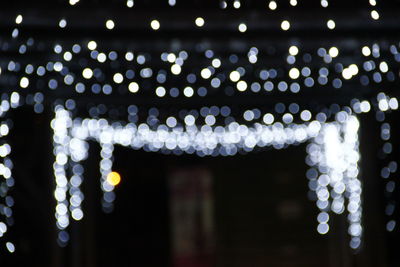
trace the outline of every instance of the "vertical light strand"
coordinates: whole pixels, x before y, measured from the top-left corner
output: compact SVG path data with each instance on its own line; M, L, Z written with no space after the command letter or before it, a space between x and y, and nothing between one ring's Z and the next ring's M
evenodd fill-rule
M382 141L380 150L378 156L382 163L380 171L380 175L385 181L385 190L384 194L386 198L385 216L387 216L386 225L386 232L394 232L397 224L394 215L396 211L396 207L393 195L396 189L396 185L394 177L398 169L398 162L397 162L394 150L396 146L393 145L393 125L390 120L390 113L398 109L398 102L397 98L391 98L382 92L377 95L378 110L376 112L376 117L377 121L381 122L380 133L380 137Z
M70 216L68 208L69 205L67 197L69 186L67 175L67 170L69 158L69 148L70 138L68 134L68 128L72 126L71 118L69 112L59 105L55 106L55 117L51 122L51 127L53 130L53 152L55 157L55 161L53 165L56 187L54 192L54 196L56 200L56 204L55 215L57 228L59 229L58 240L59 245L64 246L69 242L69 235L66 230L70 222Z
M343 214L347 209L349 226L348 231L351 238L350 245L353 249L357 249L361 245L362 227L361 223L362 213L361 199L362 189L361 182L358 177L359 172L358 163L360 157L358 136L359 120L355 117L343 111L336 114L336 123L326 124L320 133L307 148L308 156L308 162L311 167L306 174L309 179L309 188L315 193L317 206L321 211L317 217L318 223L317 231L321 234L326 234L329 230L329 212L332 211L337 214Z
M10 226L12 226L14 222L13 219L13 212L12 208L14 204L14 200L12 196L9 195L9 192L14 185L14 178L12 177L12 173L13 163L10 157L11 151L11 145L8 143L7 138L9 135L12 124L11 119L7 118L8 111L13 106L8 96L4 94L1 99L0 106L0 239L5 239L5 245L8 251L12 254L15 250L15 246L6 236Z
M113 136L114 130L110 127L106 126L103 131L100 135L101 157L100 165L101 181L101 188L103 192L102 205L103 211L108 213L113 211L113 203L115 199L114 186L108 181L108 177L112 171L113 163L113 153L114 149L113 140Z

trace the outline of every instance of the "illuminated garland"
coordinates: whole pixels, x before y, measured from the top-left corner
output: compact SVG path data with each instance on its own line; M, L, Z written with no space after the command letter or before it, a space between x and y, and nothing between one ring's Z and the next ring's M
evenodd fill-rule
M25 15L20 14L15 17L15 26L8 37L0 36L1 49L8 54L0 60L0 84L4 89L0 107L0 159L0 178L4 178L0 186L0 214L11 219L13 199L7 193L14 183L11 175L12 162L8 156L12 149L5 139L10 127L6 114L10 108L25 104L32 105L36 113L44 112L44 100L55 106L55 118L51 121L55 161L53 165L56 186L54 194L56 200L55 217L59 231L58 240L62 247L69 241L68 227L71 218L78 221L85 216L80 203L85 199L80 187L84 179L83 161L88 157L88 140L97 141L101 148L100 167L103 211L112 212L115 197L113 181L109 179L112 172L114 146L119 145L147 151L179 155L186 153L202 156L229 156L266 147L281 149L293 144L308 142L307 153L309 187L317 195L317 205L320 210L317 231L323 235L329 231L329 211L340 214L348 211L350 246L354 249L360 248L362 237L362 186L358 176L358 120L355 114L370 112L375 108L379 114L398 109L398 102L389 89L377 94L368 90L386 84L398 84L400 54L397 40L346 44L329 42L303 51L306 42L292 39L283 45L252 46L239 40L236 44L221 48L206 41L200 41L195 47L173 41L165 48L150 51L128 43L124 48L115 47L107 40L86 39L70 40L59 37L43 43L34 36L26 36L23 30ZM298 96L308 98L310 94L323 95L322 90L331 94L346 94L346 103L334 103L314 106L293 101L268 104L251 100L268 99L275 96ZM115 96L121 99L127 97L127 102L120 104L125 112L119 112L117 108L97 100L82 112L80 97L95 97L100 95L105 98ZM296 30L296 22L283 17L272 26L275 31L290 32ZM241 17L231 27L239 34L247 34L253 30L254 24ZM145 23L148 31L160 32L169 27L168 23L158 18L150 18ZM219 1L219 8L226 11L244 8L247 3L237 0ZM368 0L368 19L378 23L381 17L376 0ZM191 22L197 31L207 30L208 22L206 16L195 16ZM120 21L108 17L101 26L106 32L118 30ZM341 28L333 18L326 17L323 25L329 32ZM61 31L69 27L68 18L62 17L50 28ZM277 12L283 3L271 0L265 3L266 12ZM386 140L391 126L382 121L382 139ZM198 100L201 106L185 107L184 103L191 99ZM382 176L395 171L392 162L382 170ZM139 1L128 0L123 4L128 8L135 8ZM0 237L6 233L8 223L0 222ZM32 61L28 55L46 51L45 55ZM68 4L78 8L85 1L69 0ZM320 8L325 9L331 6L329 0L320 0ZM183 100L173 108L165 107L175 99ZM228 100L254 97L240 101L243 106L237 105ZM292 8L299 5L298 0L291 0L287 2ZM170 8L180 4L175 0L167 0ZM16 249L9 241L6 245L10 253ZM393 221L388 221L387 228L394 229ZM350 92L355 86L360 93Z

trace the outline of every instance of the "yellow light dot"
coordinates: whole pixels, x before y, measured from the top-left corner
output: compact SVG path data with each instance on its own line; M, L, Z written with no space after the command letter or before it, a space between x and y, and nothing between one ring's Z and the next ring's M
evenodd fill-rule
M115 186L119 184L121 180L121 177L119 173L115 172L110 172L107 176L107 181L110 185Z

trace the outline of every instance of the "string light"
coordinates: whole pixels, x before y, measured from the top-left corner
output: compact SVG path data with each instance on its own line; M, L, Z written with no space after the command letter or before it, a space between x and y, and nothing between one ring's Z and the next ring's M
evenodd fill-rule
M308 149L310 189L318 196L317 204L319 208L317 232L324 234L329 232L330 211L337 213L348 212L350 245L354 250L360 246L362 233L361 202L362 187L358 177L358 120L352 113L366 113L377 108L380 113L398 110L398 99L379 92L375 103L368 98L353 101L349 104L352 110L318 113L313 109L300 109L297 103L288 104L278 103L274 110L262 111L257 108L247 108L232 114L228 106L220 107L215 106L188 110L179 107L174 114L166 114L162 120L153 114L139 121L137 111L130 110L127 121L110 122L117 116L110 110L110 118L98 119L108 108L90 107L88 118L73 118L72 114L76 112L74 101L69 101L66 109L60 105L56 105L54 119L52 123L55 161L53 166L56 185L54 196L57 202L55 212L59 231L58 240L63 247L69 240L67 229L71 218L80 221L84 215L81 205L84 197L79 187L84 180L84 171L81 162L87 158L88 141L97 141L101 147L101 159L100 166L103 209L107 212L112 211L115 194L113 190L120 180L112 173L114 145L119 145L149 151L178 154L187 153L202 156L227 156L268 146L280 149L292 144L309 142ZM11 87L19 85L23 90L6 94L9 100L1 99L0 114L6 116L8 109L18 107L26 95L32 94L34 111L39 113L43 111L43 99L47 90L64 90L65 94L105 95L131 93L140 96L169 99L178 97L197 98L222 94L226 97L256 94L297 94L304 89L324 86L337 90L347 83L357 82L364 86L384 81L393 82L398 80L398 63L400 59L397 43L381 42L355 45L355 50L366 58L352 62L341 45L326 47L314 47L306 51L305 41L288 42L289 49L282 64L268 65L269 57L276 55L276 45L265 49L256 46L246 47L240 44L231 52L221 51L208 42L199 42L195 49L185 51L179 42L171 44L171 51L153 52L137 49L127 50L108 47L98 40L78 40L73 44L41 44L49 50L49 61L39 59L29 62L20 59L27 51L36 49L36 38L23 39L19 28L14 28L10 36L19 56L1 61L0 75L6 74ZM5 158L0 165L0 173L3 177L11 175L12 162L9 158L11 147L7 141L0 144L0 157ZM10 131L9 120L2 117L0 127L0 138L6 137ZM243 8L239 0L226 2L220 0L220 9ZM252 25L237 20L233 29L243 33L251 29ZM376 0L370 0L371 11L370 19L378 21L381 17L376 8ZM288 19L275 24L275 30L289 31L292 27ZM337 22L325 17L322 21L322 27L334 30ZM198 16L194 22L191 17L191 26L202 27L206 24L204 18ZM106 29L112 30L118 22L117 18L105 22ZM67 25L66 18L59 18L54 25L64 29ZM147 30L160 30L160 22L154 19ZM268 1L268 8L275 11L278 7L277 1ZM15 24L28 23L21 14L15 18ZM6 223L0 222L0 237L8 230ZM386 136L390 127L382 122L381 135ZM388 152L392 149L386 138L381 150ZM397 225L392 219L387 222L388 231ZM327 8L330 3L326 0L320 0L321 8ZM133 0L126 0L126 7L131 8L135 5ZM7 249L12 253L15 249L13 243L7 243ZM12 187L12 176L6 179L7 186ZM69 0L70 5L77 5L80 0ZM175 0L168 0L170 7L177 5ZM395 169L389 161L384 168ZM297 6L297 1L290 0L290 6ZM197 64L195 69L190 67L193 62ZM334 118L327 122L330 113ZM101 23L104 29L104 19Z

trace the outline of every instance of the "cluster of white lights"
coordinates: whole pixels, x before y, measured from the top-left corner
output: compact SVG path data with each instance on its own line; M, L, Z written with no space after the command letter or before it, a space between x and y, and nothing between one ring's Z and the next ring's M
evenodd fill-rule
M188 121L185 128L161 125L154 131L146 124L137 125L132 123L125 124L118 122L110 124L106 119L85 119L77 118L72 120L68 111L58 105L55 119L62 119L65 126L57 127L63 131L62 135L66 140L75 139L84 142L88 140L97 141L101 146L101 157L100 168L102 176L103 204L108 204L107 208L112 207L112 202L115 198L113 191L114 187L107 182L107 175L112 171L112 155L115 144L136 149L143 148L148 151L171 151L178 154L183 153L196 153L200 156L211 155L233 155L242 150L249 152L258 147L272 146L278 149L294 144L311 141L307 148L308 154L307 163L313 167L306 173L310 181L310 188L315 191L318 197L317 205L321 212L318 216L319 225L317 229L319 233L324 234L328 232L329 209L338 214L343 213L347 207L349 224L349 233L352 238L350 244L351 248L358 248L360 244L362 231L361 220L361 183L358 177L358 161L360 156L358 149L358 131L359 123L356 117L344 111L337 113L335 122L327 123L313 121L302 124L292 124L285 126L278 122L268 125L256 123L253 127L232 123L224 127L218 126L213 128L206 125L200 127ZM71 152L70 156L77 157L81 152ZM173 126L177 122L166 122Z
M68 63L74 54L82 52L81 45L75 44L70 51L63 51L63 47L56 45L54 49L55 53L63 55L64 62L49 63L47 67L49 72L53 71L57 74L61 74L65 84L79 93L90 90L95 93L111 94L117 85L125 85L131 93L140 93L142 87L138 77L144 81L148 79L155 79L158 85L154 91L156 96L163 97L169 94L172 97L177 97L182 94L187 97L193 96L196 92L200 96L205 96L210 88L223 88L230 81L234 83L238 92L246 92L251 91L255 93L268 92L276 89L282 92L289 91L297 94L303 87L313 87L318 84L325 85L331 83L334 88L340 88L345 81L358 79L362 85L367 85L372 82L381 83L385 77L390 81L396 80L394 75L395 67L387 62L368 58L361 64L351 64L346 67L332 60L339 57L340 53L339 47L319 48L317 54L328 66L322 67L313 75L313 70L307 66L293 65L298 61L299 47L294 44L288 48L289 53L286 60L289 65L287 70L290 80L282 79L275 68L261 69L258 74L260 80L249 79L244 67L238 66L231 69L222 67L224 63L231 65L233 62L226 62L211 49L204 51L205 56L210 59L210 65L202 67L198 73L188 73L183 70L184 61L188 59L188 53L184 50L176 53L168 52L163 52L160 57L162 61L170 63L170 72L174 75L188 75L181 80L187 81L187 85L180 88L166 88L162 85L168 80L168 69L156 69L142 65L147 62L145 53L127 51L124 57L128 63L136 59L138 66L137 74L130 68L121 68L112 74L111 83L102 82L103 84L96 81L100 76L104 80L105 72L98 68L93 69L87 66L82 68L82 73L77 73L71 70L67 71ZM119 53L115 51L103 52L97 50L97 44L94 40L87 43L91 58L103 64L108 60L110 63L119 57ZM372 49L366 45L359 49L366 58L372 55L375 59L380 57L381 48L378 44L373 44ZM31 66L24 67L28 72L20 80L20 88L30 88L30 79L28 75L34 74ZM258 63L259 51L256 47L251 47L247 53L248 61L252 64ZM400 55L396 46L392 45L390 51L396 61L400 63ZM209 82L210 86L195 88L193 86L199 78ZM59 87L56 76L49 79L49 87L53 90ZM8 70L14 72L16 62L10 62ZM42 76L43 71L38 69L38 75ZM228 60L232 60L236 56L232 55ZM84 78L85 82L81 82L80 76Z
M312 143L307 147L308 157L307 162L311 167L307 174L310 189L316 193L317 197L317 205L321 212L317 218L319 223L317 229L320 234L326 234L329 230L329 210L341 215L346 209L348 213L347 217L349 224L348 232L351 237L350 245L353 249L357 249L361 245L362 229L362 208L361 201L362 187L361 182L358 178L359 173L358 162L360 160L358 134L359 122L355 116L350 116L344 112L339 112L336 116L336 123L332 123L326 126L318 137L314 138Z
M83 180L83 166L79 162L87 158L87 145L84 141L74 138L70 138L68 130L73 125L68 111L58 106L55 109L55 117L51 122L51 127L53 130L53 152L55 157L55 161L53 165L56 187L54 192L54 196L56 200L56 205L55 214L57 227L60 231L58 235L58 240L60 245L64 245L69 241L69 236L66 230L70 223L70 217L77 221L83 219L83 212L81 206L83 199L83 194L79 188ZM71 178L69 179L69 173L71 173ZM70 197L68 202L68 194Z
M42 79L47 79L48 87L51 91L62 87L61 83L79 93L87 92L112 94L119 85L126 86L131 93L142 93L142 83L152 79L159 86L154 86L154 92L156 96L161 97L167 96L176 97L182 95L189 97L196 95L203 97L210 92L218 92L214 88L223 88L230 85L229 81L233 81L238 93L251 92L255 93L270 92L276 90L283 92L289 91L293 93L298 93L304 88L310 88L319 85L331 85L335 88L341 88L346 80L357 80L364 86L374 82L378 84L385 80L392 82L399 78L395 74L397 68L392 60L383 61L379 59L382 53L390 52L396 62L400 62L400 55L396 44L386 48L376 43L371 46L360 46L361 53L366 57L364 63L342 66L339 47L334 46L326 48L321 47L315 52L318 56L313 58L312 54L306 53L302 55L304 63L301 67L300 46L291 45L286 60L288 65L284 67L288 74L289 80L284 77L277 67L259 69L256 74L258 79L250 78L244 65L240 66L231 66L239 61L238 55L233 54L224 58L211 49L204 51L206 58L210 60L210 64L201 66L198 72L191 70L192 74L184 70L183 62L190 56L185 50L176 53L164 52L160 55L161 60L172 64L169 68L144 66L150 60L146 52L118 51L99 51L97 42L93 40L86 44L91 59L97 62L113 64L114 61L124 62L121 56L122 52L127 64L122 64L116 71L114 66L111 75L101 67L92 67L93 63L89 58L86 66L82 66L81 72L68 67L71 61L79 54L85 51L85 47L77 43L71 46L70 51L58 44L54 46L54 53L59 54L60 60L37 65L36 69L32 64L21 65L22 63L10 60L5 71L14 75L18 73L19 85L21 89L31 89L37 76ZM169 79L169 71L174 75L180 75L184 84L178 87L166 88L162 85ZM257 47L250 47L247 54L248 60L251 64L257 64L259 56L264 57ZM315 64L328 64L316 70L311 69L306 60L321 60ZM228 78L233 71L240 72L240 80ZM192 88L200 78L204 80L205 85L197 88ZM130 66L134 60L137 64L137 69ZM152 62L156 59L152 56Z
M318 232L325 235L329 230L329 210L339 214L348 211L350 246L355 249L360 246L362 233L361 218L361 183L358 177L358 118L343 111L337 113L335 122L328 123L323 120L311 120L311 114L307 109L299 113L304 124L295 124L290 113L283 114L282 122L275 122L274 114L262 114L257 110L245 110L242 117L248 122L262 117L262 122L249 126L235 122L228 123L224 126L217 126L214 114L204 116L204 124L199 125L194 115L188 114L183 118L184 124L179 124L174 116L168 117L165 124L154 126L147 123L110 123L105 119L72 119L70 112L58 105L52 123L55 161L53 166L56 185L54 193L57 202L55 215L59 232L59 244L67 244L69 237L66 231L71 219L81 220L84 216L81 206L84 196L80 189L84 174L83 164L79 163L88 157L88 140L96 140L101 146L100 172L103 195L102 203L105 211L111 211L115 197L114 188L107 180L107 175L112 171L114 145L175 154L187 153L200 155L225 156L234 155L240 151L250 152L258 147L270 146L280 149L289 145L311 141L308 147L308 163L312 166L307 174L310 187L318 196L317 205L321 211L318 217ZM145 52L119 51L100 51L97 42L93 40L84 45L76 43L68 50L58 44L54 46L54 53L59 55L59 61L33 65L9 60L5 72L25 72L18 74L18 83L21 91L32 88L35 75L42 77L53 72L62 77L61 82L57 76L46 77L49 90L66 87L58 85L63 82L67 88L74 88L76 92L83 93L88 87L94 93L112 94L114 88L125 85L131 93L139 93L142 87L138 77L145 79L155 78L158 84L154 90L157 97L178 96L180 92L178 88L166 88L162 84L166 82L168 72L174 75L188 74L181 69L189 55L186 51L161 53L160 59L171 64L166 70L144 66L149 60ZM298 93L303 86L314 87L315 81L311 75L314 71L308 66L312 54L303 54L304 66L297 57L301 46L290 45L286 59L287 65L284 72L291 80L285 81L277 74L280 67L263 69L257 73L259 81L247 77L245 66L224 67L222 72L217 71L223 64L231 66L239 61L237 55L232 55L226 60L210 49L203 52L210 62L182 79L189 82L180 89L185 97L193 97L197 90L199 97L207 94L206 87L194 88L197 80L208 81L211 88L221 88L224 81L232 82L238 92L250 91L254 92L278 90L284 92ZM336 89L342 86L342 80L359 79L364 86L371 80L379 84L386 77L397 76L398 71L391 60L385 61L380 60L382 50L379 44L360 47L362 55L369 58L359 64L344 65L335 60L341 52L338 47L319 48L316 52L326 66L319 68L317 81L321 86L331 82ZM11 175L12 163L8 156L11 148L7 142L0 144L0 174L6 181L0 185L0 198L3 191L14 184ZM117 59L122 62L121 57L130 63L135 60L138 65L113 70L109 84L96 80L107 72L97 67L98 63L111 63ZM91 60L77 72L68 66L80 52L85 50L85 45L96 66L91 68ZM378 109L382 112L398 109L398 99L379 93L377 100ZM19 106L20 93L15 92L10 95L10 100L1 100L0 117L10 108ZM354 100L351 104L354 113L370 112L372 104L367 100ZM251 47L247 54L250 64L257 64L259 55L258 47ZM0 213L11 216L12 197L5 196L6 205L0 206ZM37 93L34 98L36 112L43 111L43 94ZM238 9L242 6L240 1L220 1L223 10L229 6ZM370 0L372 20L379 20L380 15L376 9L376 0ZM0 125L0 139L8 135L9 127L5 119ZM396 62L400 62L400 56L397 45L390 45L390 51ZM281 30L288 31L293 26L289 20L284 20L279 22ZM155 31L162 29L160 20L149 20L150 27ZM119 25L117 21L109 19L104 22L107 29L112 30ZM237 24L237 30L244 33L249 29L245 21ZM193 23L199 28L206 24L204 17L197 17ZM326 25L331 31L337 27L334 19L328 19ZM268 1L268 9L274 10L278 9L277 1ZM391 125L382 124L382 136L386 137ZM6 224L0 221L0 237L8 230ZM58 21L59 28L67 28L67 20L63 18ZM382 173L392 172L396 169L391 162ZM19 54L25 54L28 44L22 44L19 48ZM382 150L391 152L391 143L385 142ZM23 22L23 16L19 15L14 19L17 26ZM132 8L135 4L134 0L126 0L126 6ZM326 9L330 3L326 0L321 0L321 6ZM19 37L19 29L13 29L12 38ZM7 247L12 253L15 249L13 243L7 243ZM396 223L391 220L386 227L393 229ZM167 0L170 6L176 6L176 0ZM70 5L76 5L80 0L69 0ZM290 0L290 5L297 6L297 0ZM306 55L311 56L309 61L304 60Z
M15 104L15 98L13 103L11 103L11 99L7 98L5 99L3 98L0 103L0 239L6 235L8 231L8 227L13 224L13 213L12 208L14 204L14 199L8 193L14 185L14 178L12 177L12 173L13 163L10 157L11 151L11 146L7 141L7 137L10 133L11 121L5 117L10 108L16 107ZM15 250L14 244L11 242L6 242L6 249L12 254Z

